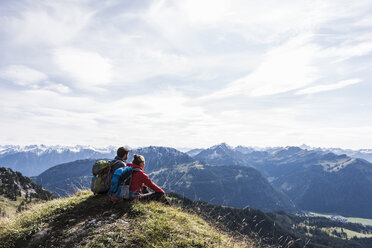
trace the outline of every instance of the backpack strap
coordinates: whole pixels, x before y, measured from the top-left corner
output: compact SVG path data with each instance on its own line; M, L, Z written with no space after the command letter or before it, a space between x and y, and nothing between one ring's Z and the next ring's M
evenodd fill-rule
M133 168L132 171L132 175L133 175L133 172L138 172L142 170L139 168ZM130 185L132 180L133 176L132 176L131 176L129 184Z
M139 168L133 168L132 174L130 178L129 185L130 187L132 180L133 176L133 172L138 172L142 170ZM136 191L139 189L134 190Z

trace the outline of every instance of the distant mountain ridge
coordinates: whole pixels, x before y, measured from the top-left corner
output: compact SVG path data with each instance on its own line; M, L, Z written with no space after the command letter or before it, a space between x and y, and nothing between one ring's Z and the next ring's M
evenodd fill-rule
M36 176L52 166L73 161L84 159L92 159L105 158L110 159L115 156L117 147L111 146L103 148L99 148L91 146L83 146L79 145L73 146L62 146L58 145L54 146L38 145L21 146L13 145L0 145L0 166L11 168L12 170L21 172L24 176ZM254 152L261 154L264 152L272 152L283 149L283 147L268 147L264 148L254 147L237 146L228 150L232 150L234 153L233 159L230 161L223 156L218 159L217 156L213 162L217 164L241 164L242 161L241 156L248 153L252 154ZM338 155L345 154L351 157L365 159L372 162L372 149L353 150L336 148L314 148L304 145L299 148L301 148L321 153L327 153L331 152ZM213 147L206 149L192 149L185 153L187 154L195 159L201 159L203 153L207 152ZM225 143L214 146L223 149L221 145L225 147L230 147ZM142 148L137 148L138 150Z
M102 148L96 148L89 146L49 146L41 145L19 146L13 146L0 146L0 166L11 168L12 170L21 172L24 176L36 176L52 166L81 159L94 158L112 158L116 153L116 148L112 147Z
M337 155L341 155L344 154L350 157L364 159L372 163L372 149L357 149L355 150L351 149L335 148L331 148L313 147L305 145L297 146L304 150L320 152L321 153L333 153ZM242 146L240 145L235 147L231 147L232 150L237 151L244 154L255 152L261 152L266 151L270 152L280 150L286 147L258 147ZM186 152L188 154L193 157L205 150L211 149L213 146L210 148L204 148L192 149ZM214 146L218 146L222 145L227 146L227 143L223 143Z
M352 158L344 154L342 155L321 151L302 149L299 147L274 148L261 151L255 151L243 153L223 143L204 150L195 156L198 160L213 164L217 163L244 166L255 168L265 175L275 188L282 191L290 197L296 205L305 210L328 213L337 213L348 216L356 216L368 218L372 218L372 164L365 160L357 158Z
M173 148L161 147L148 147L135 149L130 153L130 157L135 153L143 154L146 158L146 171L162 186L170 190L180 183L172 179L186 172L185 177L180 177L179 181L184 183L182 190L187 193L189 198L197 200L200 194L194 194L192 186L187 188L187 184L197 185L196 178L207 175L210 168L214 172L226 167L234 170L220 170L216 176L212 172L213 180L220 182L231 171L237 179L232 181L237 182L240 174L235 174L242 167L253 167L267 181L258 180L265 184L269 181L272 188L279 194L284 193L287 198L302 209L312 211L327 213L336 213L348 216L355 216L371 218L372 214L372 178L371 165L368 161L343 154L339 155L319 149L303 149L306 147L282 147L262 148L238 146L234 148L222 143L206 149L191 150L186 154ZM39 182L44 184L49 180L54 187L53 191L63 195L62 191L75 192L72 188L89 187L91 162L97 158L105 158L112 159L116 154L116 148L109 149L104 151L86 147L82 147L78 153L79 159L89 157L93 160L86 162L85 171L80 174L79 170L71 170L71 174L60 181L51 179L53 170L38 177ZM59 151L43 147L31 146L27 149L1 149L0 165L8 166L2 163L2 159L14 156L18 158L20 167L29 165L22 163L30 161L36 166L49 157L45 154L60 154L65 158L69 158L68 154L72 153L72 149L65 151L62 146ZM204 195L202 200L213 201L212 197ZM208 170L199 170L195 165L196 160L200 166ZM223 204L229 201L225 199L212 203ZM273 195L267 191L266 196ZM278 197L284 201L287 201L282 197ZM262 188L270 188L262 185ZM268 202L274 202L271 198ZM261 204L260 207L268 207Z
M267 211L282 209L289 211L295 211L296 209L294 205L287 196L273 188L267 180L255 168L222 166L216 165L204 165L196 161L188 155L172 148L151 146L144 148L134 149L132 154L137 153L144 155L146 159L146 165L145 170L152 180L167 191L182 194L193 199L199 199L216 204L243 207L249 206ZM90 188L91 168L95 160L87 159L67 163L55 166L47 170L33 179L38 183L60 196L65 196L73 193L82 188Z

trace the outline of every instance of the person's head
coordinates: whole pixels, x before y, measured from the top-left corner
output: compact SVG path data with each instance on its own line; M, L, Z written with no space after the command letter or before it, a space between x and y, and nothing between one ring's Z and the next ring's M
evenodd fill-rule
M144 156L136 154L134 154L134 157L132 163L140 166L143 168L145 165L145 160Z
M117 151L117 156L123 159L124 160L125 160L128 158L128 154L130 151L128 148L124 147L119 147Z

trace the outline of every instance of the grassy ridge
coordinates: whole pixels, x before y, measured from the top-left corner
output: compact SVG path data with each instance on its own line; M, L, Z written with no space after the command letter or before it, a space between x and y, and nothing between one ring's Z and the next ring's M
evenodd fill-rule
M32 206L30 210L21 213L17 215L13 218L4 218L0 220L0 247L13 247L18 241L22 241L26 240L34 234L42 230L64 213L68 211L76 206L80 203L88 198L90 194L87 192L80 192L73 197L67 198L62 198L51 201L45 203L39 204Z
M29 210L21 213L10 219L0 219L0 247L29 247L33 246L44 247L54 246L59 247L254 247L253 242L245 241L240 242L226 234L219 231L199 217L185 212L179 208L166 206L158 203L136 203L130 204L125 202L114 204L108 201L106 196L93 196L89 191L82 191L71 197L58 199L48 202L35 205Z

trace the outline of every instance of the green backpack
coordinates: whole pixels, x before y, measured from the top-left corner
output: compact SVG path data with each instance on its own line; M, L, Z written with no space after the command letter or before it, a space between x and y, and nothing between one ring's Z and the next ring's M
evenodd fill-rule
M91 190L96 194L106 193L109 189L111 185L111 181L112 177L111 172L110 174L111 166L110 161L98 160L97 160L93 166L92 168L92 172L93 176L91 182Z

